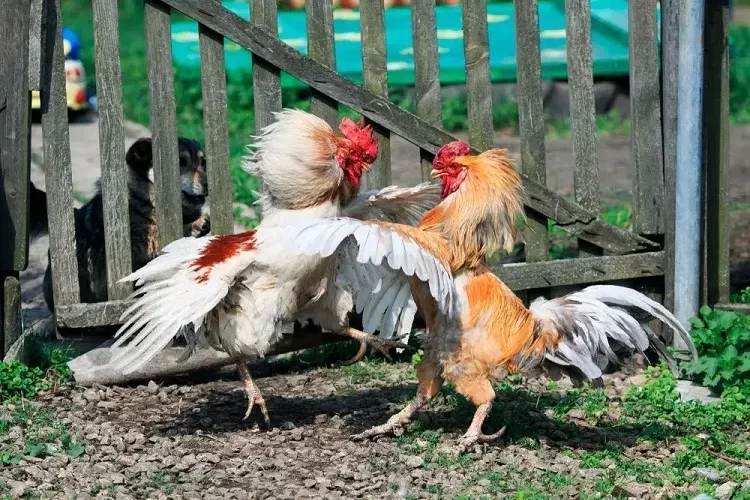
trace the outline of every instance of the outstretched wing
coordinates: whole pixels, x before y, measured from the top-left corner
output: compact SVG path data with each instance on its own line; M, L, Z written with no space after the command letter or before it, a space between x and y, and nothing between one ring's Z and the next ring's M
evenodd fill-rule
M173 339L192 326L195 336L200 329L207 315L227 295L235 280L254 260L255 232L251 231L234 235L180 239L166 246L161 255L136 272L126 277L121 281L135 281L139 287L130 298L136 298L135 303L124 312L121 319L127 319L116 335L117 339L112 348L119 347L132 338L126 348L111 361L113 368L128 373L137 370L151 359Z
M425 213L435 207L440 201L441 189L439 185L426 182L410 188L400 188L396 186L391 186L380 189L372 190L360 194L344 207L343 215L362 220L380 220L414 226L419 222Z
M389 338L396 337L407 343L417 308L411 293L408 278L402 271L369 263L357 263L356 258L358 250L354 244L345 244L340 246L337 256L338 268L336 285L347 290L352 294L356 312L361 313L366 320L363 325L364 332L373 333L377 330L382 337ZM414 226L419 222L426 212L435 207L440 201L441 189L439 185L428 183L423 183L409 188L401 188L393 186L368 191L360 194L344 207L343 215L362 220L377 220Z
M274 235L289 251L302 255L319 255L327 257L342 249L337 258L341 259L340 268L356 268L362 264L382 265L384 259L389 267L407 276L414 276L427 283L431 294L435 299L441 312L449 316L453 315L454 286L448 262L449 249L446 242L437 236L425 233L411 226L377 221L361 221L353 218L341 217L326 219L314 219L285 226ZM398 298L406 293L401 280L385 280L372 277L359 282L358 298L373 295L378 300L363 300L360 305L364 311L364 324L370 327L380 323L395 324L399 311L392 310L393 316L382 318L389 304L396 303ZM354 276L350 276L350 280L359 280Z

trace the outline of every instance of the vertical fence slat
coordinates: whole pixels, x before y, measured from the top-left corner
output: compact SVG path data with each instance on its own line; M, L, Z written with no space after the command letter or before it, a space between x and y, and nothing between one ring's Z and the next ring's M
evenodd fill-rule
M173 78L173 68L171 46L170 8L157 0L146 0L144 8L150 103L150 119L153 137L153 163L156 192L156 208L159 248L183 236L182 231L181 199L179 179L179 168L178 145L176 127L176 111Z
M80 299L76 253L71 160L67 110L61 11L60 0L46 0L44 4L43 39L42 50L43 58L41 90L41 101L43 141L50 249L50 256L55 306L77 303Z
M437 36L435 8L435 0L413 0L411 11L413 48L415 69L415 88L416 110L417 115L428 123L438 127L442 127L442 117ZM421 181L429 181L433 155L420 148L421 166Z
M661 0L661 56L662 110L663 149L663 159L665 190L664 217L665 278L664 304L671 311L674 306L674 267L675 193L677 142L677 95L678 61L679 0Z
M541 62L538 9L536 0L515 0L519 122L520 130L522 171L531 179L546 186L546 164L545 135L543 111L543 91L541 75ZM529 262L543 261L548 259L548 245L547 218L530 210L527 217L527 230L524 236L526 259Z
M728 35L729 19L727 2L707 2L705 14L705 46L706 50L704 76L705 81L704 116L706 191L706 255L707 297L709 303L728 302L730 289L729 262L729 154L729 74Z
M308 53L309 57L331 69L335 69L336 63L333 25L332 4L331 0L306 0L306 11L308 42ZM335 129L338 123L338 103L320 92L311 90L310 107L312 113L322 118Z
M465 0L462 5L464 49L465 56L467 102L468 121L470 142L476 147L483 150L493 147L493 113L489 59L489 46L487 12L487 0Z
M30 7L29 40L29 52L28 56L29 64L28 70L29 86L29 90L39 90L40 86L41 70L42 30L43 0L30 0Z
M119 37L117 0L94 0L93 5L95 56L98 106L99 110L99 132L101 167L101 181L103 201L106 262L109 300L122 299L126 298L132 290L132 283L118 283L118 280L132 272L127 171L122 168L125 156L122 96L122 80L119 53Z
M252 60L252 65L254 100L255 122L256 133L274 121L273 113L279 111L282 106L282 100L280 80L280 70L267 61L253 55ZM277 9L275 0L252 0L251 16L253 24L261 27L274 35L278 34Z
M28 211L30 160L29 144L30 130L29 103L29 76L28 65L30 4L26 1L0 1L0 7L3 11L0 27L4 35L0 55L0 129L0 212L0 271L20 271L26 268L28 259Z
M199 38L201 66L204 128L211 223L211 234L230 234L234 232L233 218L232 189L229 166L230 158L228 139L227 104L224 40L222 36L200 24L199 27Z
M6 34L0 49L0 131L0 203L4 206L0 213L0 293L0 355L4 356L22 333L21 314L21 289L18 272L26 268L28 261L28 208L30 161L29 68L30 5L28 1L0 0L0 32Z
M360 7L360 22L362 38L363 82L364 87L373 93L384 97L388 97L386 47L385 38L385 22L384 5L382 0L362 0ZM379 148L378 157L365 177L367 189L384 187L390 184L392 179L391 168L390 131L373 123L374 135L379 140Z
M629 25L630 78L631 130L631 140L635 170L634 183L633 229L636 233L648 235L658 235L663 233L664 182L661 119L661 87L659 79L657 49L656 0L631 0L628 5Z
M574 160L574 186L576 202L585 208L598 214L600 210L600 194L596 136L595 131L595 103L594 99L591 36L591 17L590 0L565 0L568 75L569 81L572 137ZM601 252L579 239L579 252L581 256L594 255Z

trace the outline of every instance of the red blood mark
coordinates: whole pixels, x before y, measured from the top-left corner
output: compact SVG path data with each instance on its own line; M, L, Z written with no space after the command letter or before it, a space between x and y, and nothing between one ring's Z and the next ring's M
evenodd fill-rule
M199 283L204 283L208 280L211 269L244 251L249 251L255 249L255 231L249 231L237 234L218 236L211 239L201 251L199 257L192 262L191 269L200 272L195 281Z

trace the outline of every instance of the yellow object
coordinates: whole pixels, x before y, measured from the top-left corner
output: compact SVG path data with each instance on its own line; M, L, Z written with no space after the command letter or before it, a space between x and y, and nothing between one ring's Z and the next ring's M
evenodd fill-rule
M68 110L77 111L88 108L88 97L86 89L86 84L85 73L81 61L73 60L65 60L66 89L66 98ZM31 107L36 110L41 108L40 91L33 91L31 98ZM69 48L66 41L66 52Z

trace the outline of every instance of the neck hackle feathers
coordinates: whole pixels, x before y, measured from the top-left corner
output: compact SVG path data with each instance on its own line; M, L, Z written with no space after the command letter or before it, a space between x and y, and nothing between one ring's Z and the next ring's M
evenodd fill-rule
M472 155L468 145L460 141L454 141L441 147L433 162L433 176L441 178L443 201L423 217L419 226L425 230L440 232L453 246L452 266L453 270L465 267L476 268L489 256L501 250L512 251L518 234L516 220L523 212L521 181L506 150L492 149L478 155Z

